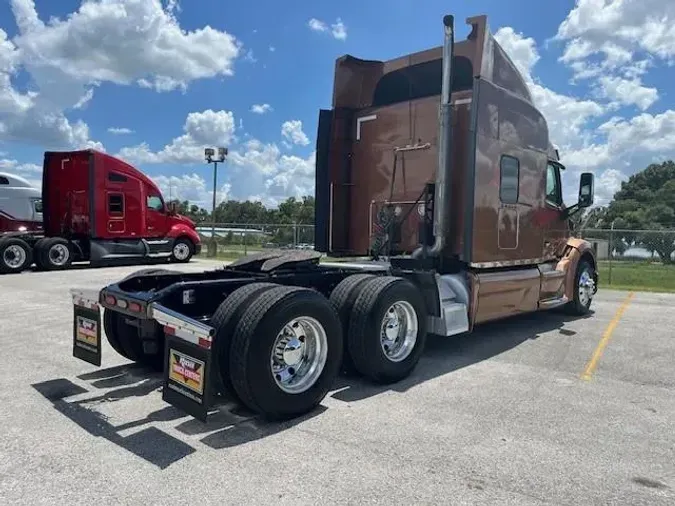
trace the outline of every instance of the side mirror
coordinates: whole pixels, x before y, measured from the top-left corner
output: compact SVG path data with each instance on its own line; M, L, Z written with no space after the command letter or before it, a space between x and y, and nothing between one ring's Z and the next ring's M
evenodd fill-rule
M178 214L176 202L170 202L168 205L168 214L170 215L174 215Z
M594 201L594 174L589 172L581 173L579 188L578 206L581 208L585 208L591 206Z

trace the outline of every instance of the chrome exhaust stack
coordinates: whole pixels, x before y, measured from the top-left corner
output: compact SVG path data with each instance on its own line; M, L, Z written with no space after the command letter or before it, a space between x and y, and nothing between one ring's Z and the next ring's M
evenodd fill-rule
M449 229L448 225L450 212L451 177L452 163L452 138L453 140L451 92L453 76L454 38L454 15L447 15L443 17L444 31L444 40L442 58L442 84L439 123L438 164L434 194L433 233L435 240L432 246L423 245L413 253L413 257L430 256L435 257L439 256L445 247Z

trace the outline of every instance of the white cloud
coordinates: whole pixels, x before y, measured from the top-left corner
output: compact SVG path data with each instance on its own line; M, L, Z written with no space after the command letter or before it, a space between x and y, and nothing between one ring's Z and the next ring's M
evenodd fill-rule
M318 32L329 32L335 39L342 40L346 40L347 36L347 28L341 18L337 18L335 22L329 26L326 22L320 20L315 18L311 18L308 22L308 27L312 30Z
M33 106L34 95L30 93L26 94L22 94L15 90L11 81L12 77L17 71L19 67L19 61L20 54L14 43L7 38L7 33L0 28L0 91L0 118L6 115L20 114L24 113ZM4 122L0 121L0 127Z
M108 132L115 135L125 135L130 134L135 132L131 129L124 127L111 127L107 129Z
M251 110L251 112L257 114L261 114L261 115L266 113L272 111L272 108L270 104L265 103L263 104L256 104L252 105Z
M601 76L598 81L600 87L599 91L602 98L607 98L621 105L637 105L641 110L645 110L658 100L658 90L655 88L650 88L643 86L639 78L630 79L625 79L620 77L606 76Z
M234 61L240 56L242 45L233 35L209 26L188 30L181 27L175 15L181 10L176 0L168 0L163 8L161 0L106 0L82 2L77 10L62 18L40 19L33 0L11 0L11 7L19 32L10 42L4 30L0 32L0 141L19 141L38 145L46 149L78 149L89 147L105 150L102 144L89 138L89 127L82 121L71 122L64 112L70 109L82 109L93 99L95 87L105 83L121 85L135 85L161 92L176 90L186 91L192 80L234 75ZM30 76L28 91L20 92L13 86L12 80L21 70Z
M547 88L535 80L532 74L533 68L540 59L535 40L515 32L510 26L499 29L494 35L495 39L503 47L523 76L531 91L535 103L544 115L547 121L552 142L562 147L569 146L581 140L583 129L591 118L601 115L605 111L601 105L591 100L580 99L559 93Z
M334 38L341 40L346 40L347 36L347 29L346 27L340 18L337 18L336 22L331 25L331 32Z
M630 61L636 51L645 51L666 60L672 60L675 55L675 3L669 0L577 0L576 5L560 25L555 38L566 43L563 61L568 62L583 59L595 54L601 55L603 67L612 68Z
M209 211L212 209L213 190L211 179L207 182L205 178L198 174L193 173L176 176L169 176L163 175L153 176L152 178L159 188L166 200L175 199L182 201L187 200ZM231 185L227 183L217 187L216 196L216 205L229 197Z
M315 153L311 154L306 158L296 156L282 155L278 147L273 144L264 144L257 140L251 140L244 145L241 150L234 151L230 157L232 165L235 169L231 174L231 186L237 198L261 200L265 205L274 206L291 196L300 197L306 195L313 195L314 185Z
M624 181L628 179L620 170L611 168L605 170L596 178L595 185L595 200L594 205L601 206L608 204L612 200L615 193L620 190L622 181Z
M20 174L41 174L42 170L42 166L32 163L20 163L16 160L12 159L0 159L0 170Z
M53 18L46 24L39 20L33 0L12 0L12 8L21 32L15 41L20 48L27 66L33 70L44 69L51 75L55 74L85 83L100 81L128 85L142 79L160 92L187 85L191 80L233 74L233 64L239 53L240 47L238 41L228 33L208 26L190 31L181 28L173 13L176 4L172 1L166 9L159 0L102 0L98 2L83 2L78 10L65 19Z
M201 163L204 159L204 148L209 147L228 147L234 140L235 121L232 112L222 110L217 112L210 109L200 112L193 112L188 115L183 126L184 134L175 138L159 151L153 152L146 142L135 146L122 148L117 155L133 163L165 163L184 164Z
M244 60L251 63L255 63L258 61L253 52L251 49L248 49L244 55Z
M224 165L219 165L219 198L247 199L253 197L260 198L267 205L275 205L290 196L313 195L314 185L314 152L307 157L284 155L276 144L262 142L256 139L250 139L244 142L237 140L234 136L235 119L231 111L202 111L188 114L183 128L184 134L175 138L158 151L153 151L147 143L121 149L117 156L137 165L150 164L170 164L201 165L192 174L179 177L166 175L155 177L165 197L170 190L177 198L190 200L210 210L211 199L210 168L205 165L203 159L203 149L207 146L230 146L228 159ZM302 123L297 121L288 122L287 133L289 138L302 145L308 145L309 141L302 131Z
M298 145L305 146L310 143L309 139L302 129L302 121L298 120L285 121L282 125L281 132L283 138L292 143Z
M309 28L314 31L323 32L327 30L328 28L326 24L326 23L315 18L311 18L308 23Z
M27 180L34 188L41 188L42 182L42 166L34 163L21 163L14 159L0 159L0 172L5 172L17 175Z
M275 52L276 50L277 49L273 46L269 46L269 51L271 52Z
M87 89L84 95L80 97L80 99L73 105L73 109L83 109L91 100L93 98L94 92L93 88L88 88L90 89Z

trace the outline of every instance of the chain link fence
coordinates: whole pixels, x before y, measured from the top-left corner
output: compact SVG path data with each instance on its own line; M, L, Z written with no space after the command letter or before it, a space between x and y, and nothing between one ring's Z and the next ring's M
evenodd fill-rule
M234 258L268 249L314 249L314 225L298 224L261 224L257 223L245 224L218 223L214 224L207 224L201 223L196 227L203 244L203 254L209 256L230 257Z
M609 287L665 291L675 291L675 229L660 230L610 229L592 229L586 228L579 231L575 235L589 241L597 254L601 285ZM212 224L200 223L197 228L203 243L202 255L206 256L232 259L267 249L314 249L314 225L289 223L281 224L257 223L243 224L221 223Z
M590 242L595 250L598 259L601 285L620 288L629 288L641 290L675 291L675 229L646 230L630 229L582 229L576 235Z

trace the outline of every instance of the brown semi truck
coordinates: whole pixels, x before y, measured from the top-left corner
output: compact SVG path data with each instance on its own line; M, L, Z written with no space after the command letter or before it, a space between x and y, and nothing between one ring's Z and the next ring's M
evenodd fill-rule
M534 311L561 308L575 314L587 314L598 283L595 254L588 242L571 237L569 216L593 203L593 174L581 174L578 202L569 208L562 203L561 173L564 169L550 141L546 120L533 103L529 89L512 61L488 31L486 16L467 19L472 31L466 40L455 43L453 16L443 18L444 45L386 62L360 60L348 55L336 60L333 109L320 111L317 145L316 180L316 251L273 251L244 257L223 268L199 273L182 273L155 269L140 271L99 291L72 290L74 305L73 356L101 365L101 322L110 345L124 357L164 372L163 399L204 421L219 394L228 394L268 419L295 417L311 410L325 397L341 367L348 367L376 382L391 383L410 375L420 359L429 333L448 337L471 331L476 324ZM321 252L349 257L372 256L366 261L320 262Z

